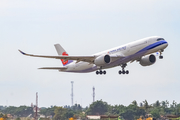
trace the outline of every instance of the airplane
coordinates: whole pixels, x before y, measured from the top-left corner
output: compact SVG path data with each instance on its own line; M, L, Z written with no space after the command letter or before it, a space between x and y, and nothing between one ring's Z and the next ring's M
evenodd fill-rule
M131 63L135 61L139 62L140 65L144 66L148 66L153 65L156 61L156 55L154 54L158 53L160 59L163 59L162 52L164 52L164 49L168 46L168 42L163 38L158 36L151 36L153 37L148 37L120 46L107 50L91 55L85 56L69 56L62 46L60 44L56 44L54 45L58 54L58 56L37 55L29 54L25 53L20 50L19 51L24 55L28 56L37 57L50 58L59 59L62 61L63 67L43 67L38 69L44 69L57 70L61 72L86 73L96 71L97 76L98 74L106 74L106 72L104 69L112 68L113 67L119 66L123 69L118 71L119 74L129 74L129 71L124 69L127 65L127 63Z

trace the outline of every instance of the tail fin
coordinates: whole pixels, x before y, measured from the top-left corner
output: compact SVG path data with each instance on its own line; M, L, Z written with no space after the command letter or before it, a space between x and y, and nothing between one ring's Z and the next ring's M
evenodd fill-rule
M58 54L59 55L68 56L67 52L66 52L60 44L56 44L54 45ZM70 63L74 61L72 60L67 60L61 59L63 66L65 66Z

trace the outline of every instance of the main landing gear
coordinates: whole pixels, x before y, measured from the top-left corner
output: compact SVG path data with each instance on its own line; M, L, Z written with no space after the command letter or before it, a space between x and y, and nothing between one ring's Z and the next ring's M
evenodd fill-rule
M162 52L165 50L160 50L159 52L160 54L159 59L163 59Z
M117 73L122 74L129 74L129 71L127 69L125 72L124 68L128 65L127 64L123 64L119 66L123 67L121 68L123 69L118 71L120 72Z
M103 75L101 74L106 74L106 73L105 69L104 71L101 70L97 71L96 72L97 76L98 74Z

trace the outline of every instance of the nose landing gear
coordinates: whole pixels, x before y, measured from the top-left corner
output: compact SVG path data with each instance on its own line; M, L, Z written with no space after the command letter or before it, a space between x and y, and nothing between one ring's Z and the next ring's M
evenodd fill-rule
M159 56L159 59L163 59L163 56Z
M159 59L163 59L162 52L165 50L160 50L159 52L160 54Z
M125 72L124 68L128 65L127 64L123 64L121 65L122 69L121 71L120 69L118 73L121 74L129 74L129 71L127 69Z

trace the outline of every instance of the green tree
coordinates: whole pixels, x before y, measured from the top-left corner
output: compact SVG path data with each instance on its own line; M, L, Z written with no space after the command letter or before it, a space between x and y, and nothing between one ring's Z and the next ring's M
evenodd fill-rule
M54 116L56 114L54 112L56 107L55 106L53 107L46 108L41 110L40 113L41 114L45 115L46 117L51 115Z
M158 108L153 109L150 113L151 113L153 117L158 118L160 118L160 113L159 115L160 112Z
M112 108L111 114L114 115L121 115L119 114L124 113L126 107L122 105L114 105L116 106L111 106Z
M4 116L2 115L4 114L0 113L0 118Z
M88 109L87 112L88 115L104 115L107 111L108 113L108 107L109 107L107 103L102 101L102 100L94 102L93 102Z
M81 112L79 115L79 117L83 120L87 120L86 117L86 116L85 112Z
M164 114L162 115L170 114L169 107L168 109L169 104L168 106L169 102L167 100L166 101L162 101L161 103L161 107L163 110Z
M144 105L143 106L146 112L147 113L148 113L148 109L152 107L148 104L147 100L143 101Z
M175 108L177 104L174 99L172 105L174 108Z
M127 111L126 109L124 113L121 113L121 117L122 115L124 119L130 120L134 120L134 114L133 110L129 109L127 109Z
M179 115L180 117L180 104L178 104L177 107L177 115Z
M25 106L16 107L12 106L7 107L5 110L1 111L6 114L16 115L19 116L23 117L27 117L28 115L33 113L33 108Z
M141 102L139 106L142 107L143 107L143 103Z
M161 105L163 108L167 108L166 102L164 100L163 102L162 100Z
M18 118L15 119L17 120L21 120L19 116Z
M76 104L70 108L73 108L71 109L78 112L82 111L82 106L81 108L80 104Z
M140 116L144 116L145 114L145 110L135 105L131 104L127 107L125 107L124 112L119 115L123 116L124 119L126 119L130 120L139 118Z
M161 104L160 104L159 100L157 100L154 105L156 107L160 107Z
M68 118L70 118L74 116L75 112L71 109L67 109L66 114L65 112L65 117Z
M137 101L135 100L131 103L136 106L137 106Z
M166 101L166 106L169 107L169 101L166 100L165 103Z
M65 117L67 109L60 107L56 107L54 112L55 114L53 118L56 120L65 120L66 119L66 115Z

